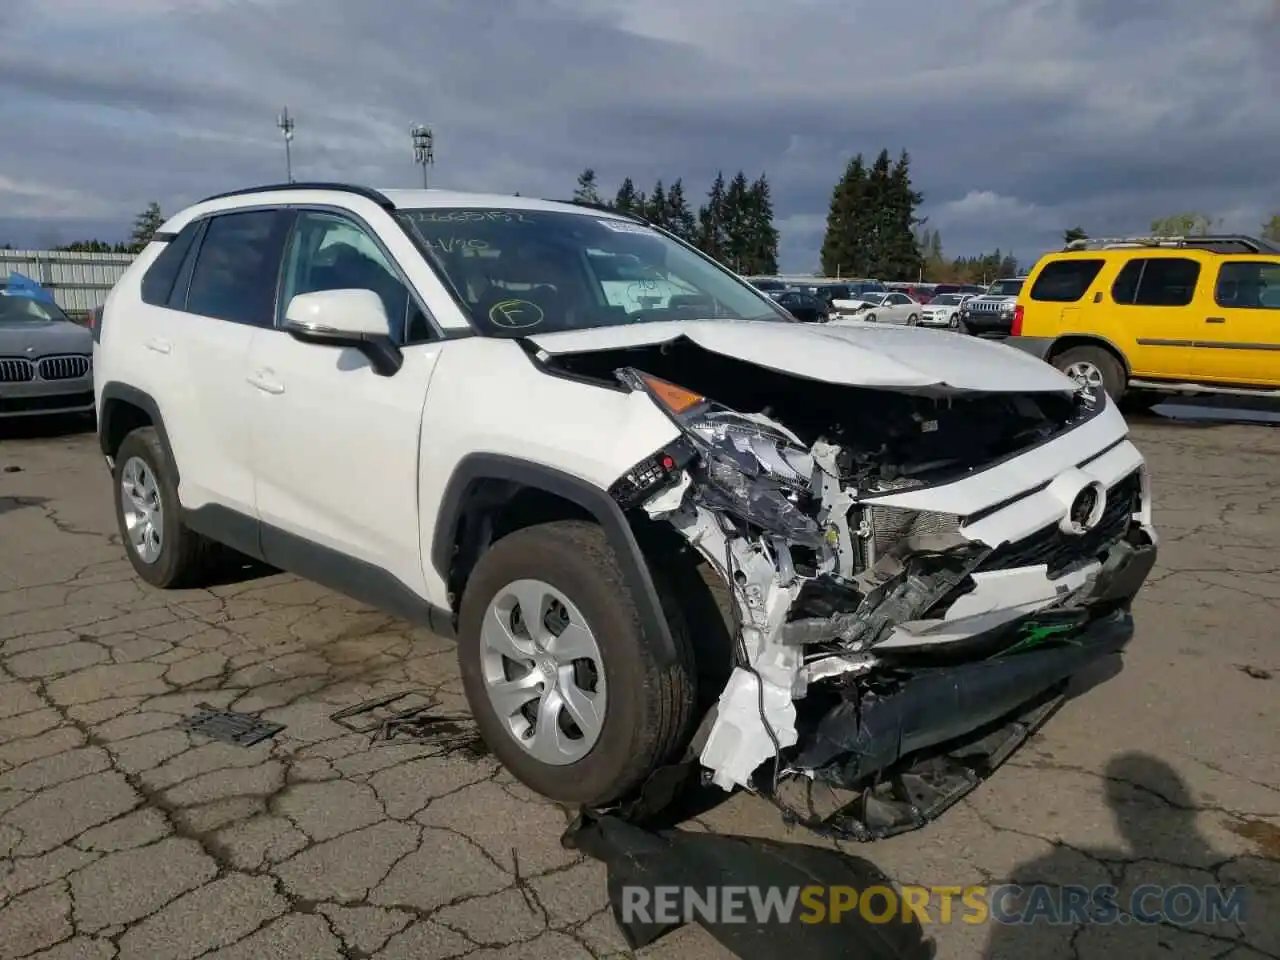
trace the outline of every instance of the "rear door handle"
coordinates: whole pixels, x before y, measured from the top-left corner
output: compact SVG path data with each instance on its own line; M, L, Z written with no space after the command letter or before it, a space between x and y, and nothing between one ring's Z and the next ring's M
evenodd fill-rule
M1226 322L1226 319L1223 317L1208 317L1205 322L1212 324L1221 324Z
M285 393L285 386L270 377L270 371L260 370L246 378L247 382L255 388L272 395L278 395Z
M172 346L169 341L157 338L145 341L144 346L150 350L162 354L170 354Z

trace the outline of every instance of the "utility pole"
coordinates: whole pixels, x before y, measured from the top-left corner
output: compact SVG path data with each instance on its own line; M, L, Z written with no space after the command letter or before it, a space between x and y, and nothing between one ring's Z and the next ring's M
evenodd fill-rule
M410 130L413 145L415 163L422 166L423 186L425 190L428 186L428 170L434 163L434 140L432 130L427 126L416 124Z
M295 123L289 113L286 105L278 118L277 125L283 136L285 145L287 178L288 183L294 183L291 159L291 143L293 139Z

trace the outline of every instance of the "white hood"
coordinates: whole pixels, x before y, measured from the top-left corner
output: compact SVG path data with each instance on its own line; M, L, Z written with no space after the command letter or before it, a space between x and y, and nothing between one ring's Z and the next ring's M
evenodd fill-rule
M1054 368L1024 352L998 343L948 332L901 327L722 320L696 320L641 323L535 335L527 339L551 356L658 344L685 337L703 349L783 373L841 385L921 390L1003 392L1071 392L1078 384Z

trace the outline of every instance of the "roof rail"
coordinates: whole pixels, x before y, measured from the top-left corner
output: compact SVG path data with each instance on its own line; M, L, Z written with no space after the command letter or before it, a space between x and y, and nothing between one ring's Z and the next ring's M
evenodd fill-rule
M395 209L394 203L384 194L374 189L353 184L330 182L293 182L282 184L272 184L234 190L204 198L200 203L259 193L293 191L331 191L348 193L362 197L375 203L384 209L390 211Z
M604 202L592 202L572 199L568 201L558 201L550 200L546 202L567 203L571 205L597 210L647 225L652 225L650 221L638 214L628 211L620 210Z
M1241 234L1215 234L1209 235L1175 236L1142 236L1122 238L1086 238L1069 242L1063 249L1071 251L1142 247L1156 247L1206 249L1222 253L1280 254L1280 247L1268 241Z

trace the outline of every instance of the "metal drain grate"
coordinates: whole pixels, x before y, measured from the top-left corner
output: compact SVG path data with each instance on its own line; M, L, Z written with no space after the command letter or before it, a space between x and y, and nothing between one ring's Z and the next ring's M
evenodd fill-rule
M210 705L202 703L197 705L202 712L180 721L179 726L212 739L245 747L252 746L285 730L285 725L263 721L257 715L218 710Z

